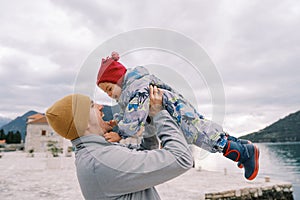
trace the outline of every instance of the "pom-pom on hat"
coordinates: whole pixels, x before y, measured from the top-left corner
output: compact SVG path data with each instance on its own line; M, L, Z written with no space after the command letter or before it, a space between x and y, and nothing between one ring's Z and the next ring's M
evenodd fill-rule
M90 111L91 101L89 97L84 95L78 94L73 94L65 97L59 100L52 105L46 112L46 117L49 124L54 130L57 133L66 139L73 140L83 135L88 126L88 123L90 115Z
M122 64L118 62L119 58L119 54L116 52L112 52L112 53L111 57L107 57L106 59L102 59L101 67L100 67L97 78L97 85L98 87L100 83L107 82L117 84L120 86L121 86L122 81L125 74L127 70Z

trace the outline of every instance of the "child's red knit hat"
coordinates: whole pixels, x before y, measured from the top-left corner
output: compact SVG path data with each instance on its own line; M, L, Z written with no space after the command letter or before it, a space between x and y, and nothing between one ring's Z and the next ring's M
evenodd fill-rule
M118 62L119 57L118 53L114 52L112 53L112 57L108 57L107 59L102 59L101 67L100 67L97 78L97 86L99 86L99 84L104 82L108 82L120 85L121 87L121 83L125 74L127 70L122 64Z

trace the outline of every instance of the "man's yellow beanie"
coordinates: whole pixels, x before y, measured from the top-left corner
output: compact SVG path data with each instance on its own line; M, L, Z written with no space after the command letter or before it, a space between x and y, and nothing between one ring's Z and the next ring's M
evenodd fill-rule
M90 111L91 101L89 97L84 95L78 94L73 94L65 97L59 100L52 105L46 112L46 116L47 120L50 125L54 130L56 132L63 137L70 140L73 140L79 137L84 133L87 128L88 124Z

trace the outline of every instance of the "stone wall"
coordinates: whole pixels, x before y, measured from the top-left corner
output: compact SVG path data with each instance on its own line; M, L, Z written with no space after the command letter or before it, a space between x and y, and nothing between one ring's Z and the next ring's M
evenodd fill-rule
M277 184L277 185L261 187L246 188L221 192L213 193L209 193L205 194L205 199L208 200L228 200L226 199L236 200L257 199L262 200L266 199L267 200L273 200L277 199L286 200L293 200L293 192L292 185L290 184Z

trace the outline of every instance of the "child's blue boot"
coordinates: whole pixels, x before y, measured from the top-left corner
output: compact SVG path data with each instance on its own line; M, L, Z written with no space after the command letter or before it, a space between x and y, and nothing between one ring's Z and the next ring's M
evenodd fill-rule
M242 144L251 144L251 141L242 139L239 139L232 136L225 134L227 135L227 139L232 141L241 143ZM243 164L239 161L237 164L238 167L242 169L243 168Z
M227 142L223 150L223 155L228 158L236 162L238 162L238 166L241 167L243 166L245 170L245 175L244 173L245 178L249 180L253 180L257 175L259 170L259 151L258 147L250 142L250 143L246 140L240 140L231 136L227 136Z

